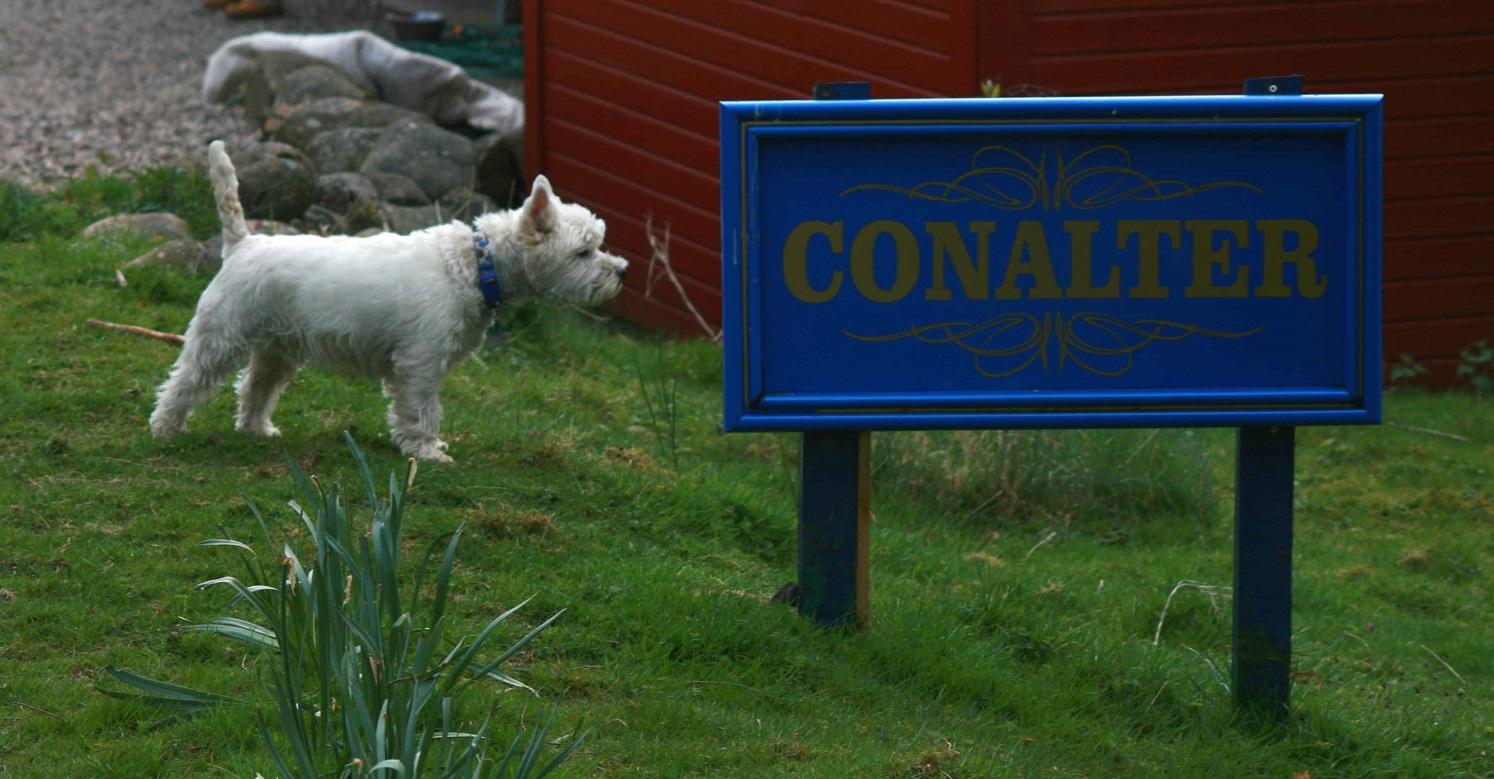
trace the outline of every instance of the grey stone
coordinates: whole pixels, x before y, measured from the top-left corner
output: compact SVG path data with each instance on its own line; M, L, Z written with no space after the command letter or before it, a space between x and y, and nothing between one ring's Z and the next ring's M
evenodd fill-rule
M494 133L483 136L476 141L478 160L476 164L476 189L505 208L513 208L521 205L528 192L524 185L522 166L523 154L523 142L522 135L501 136Z
M388 216L385 210L386 206L377 200L359 199L350 204L344 211L339 212L318 204L309 208L303 218L315 225L322 231L339 234L347 234L370 228L381 228L388 222Z
M314 204L307 209L302 219L322 231L338 232L342 221L342 215L319 204Z
M495 211L496 207L491 198L483 194L474 192L466 187L460 187L444 194L437 200L437 204L441 207L443 216L449 219L469 221L478 215Z
M257 127L265 126L267 120L273 120L275 113L274 108L277 94L281 89L285 76L294 71L317 63L312 59L297 53L263 53L254 62L253 67L246 70L240 77L235 95L228 95L229 102L236 102L241 105L248 120Z
M204 263L204 252L203 243L189 238L180 238L168 241L126 263L124 267L130 269L148 266L168 267L190 273L200 272Z
M196 272L206 275L216 274L222 263L222 242L221 235L214 235L201 243L202 258Z
M281 235L300 235L304 233L292 225L287 223L268 219L246 219L246 226L250 234Z
M397 205L410 206L419 206L429 204L430 200L415 181L406 176L389 173L365 173L366 178L377 188L380 199Z
M82 236L87 238L112 239L127 233L132 233L152 240L165 241L190 238L187 223L175 214L161 213L124 214L106 218L90 225L82 231Z
M419 206L411 207L385 203L383 209L389 229L393 232L403 234L418 230L448 221L443 218L438 206L434 205Z
M221 234L217 234L201 242L202 258L196 272L205 275L215 274L221 266L222 258L222 243ZM284 223L266 220L246 220L246 224L251 234L292 235L302 234L292 226Z
M294 147L280 143L256 143L229 148L229 155L236 167L239 184L239 194L246 216L286 220L300 217L316 198L317 171L304 154Z
M351 205L342 215L339 230L341 232L354 232L369 228L377 228L381 229L389 222L385 204L375 200L359 200Z
M474 167L477 159L476 148L468 139L427 122L402 120L385 128L360 169L366 173L392 173L406 176L415 181L427 196L433 198L458 187L472 185L474 177Z
M357 203L361 201L378 201L380 194L374 184L365 175L349 172L340 172L318 176L316 204L338 213L345 213Z
M381 134L381 130L377 128L344 127L325 131L315 135L306 151L319 171L323 173L358 170L369 150Z
M380 102L368 102L342 97L316 99L298 108L288 115L271 134L274 139L304 149L309 149L315 136L326 131L344 128L381 128L400 121L430 124L430 119L423 114Z
M302 67L284 75L276 91L276 101L282 104L295 105L322 98L341 97L365 100L372 96L371 91L355 83L337 68L319 64Z

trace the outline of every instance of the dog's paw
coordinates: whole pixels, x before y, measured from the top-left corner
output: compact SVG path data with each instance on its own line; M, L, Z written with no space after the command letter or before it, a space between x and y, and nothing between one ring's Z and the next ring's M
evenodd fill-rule
M282 434L279 428L267 422L260 424L243 424L241 423L235 426L239 431L248 433L259 437L272 438L278 437Z
M412 456L419 460L440 463L450 463L454 460L443 451L445 445L437 441L406 449L405 454Z
M183 423L177 423L162 419L157 419L153 418L150 422L150 428L152 435L156 438L166 438L181 434L186 431L186 425Z

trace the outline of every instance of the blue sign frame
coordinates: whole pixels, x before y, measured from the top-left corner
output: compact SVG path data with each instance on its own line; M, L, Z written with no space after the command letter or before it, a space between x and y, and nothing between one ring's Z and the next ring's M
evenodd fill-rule
M1377 423L1381 412L1381 99L1379 95L729 102L721 103L723 298L726 431L1306 425Z

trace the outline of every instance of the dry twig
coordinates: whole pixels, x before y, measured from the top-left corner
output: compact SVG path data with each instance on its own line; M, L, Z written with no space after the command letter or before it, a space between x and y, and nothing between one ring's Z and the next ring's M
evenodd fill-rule
M89 318L86 323L94 327L128 333L164 341L180 346L184 341L184 336L177 334L158 331L138 326L113 323Z
M1386 422L1389 426L1449 439L1465 443L1470 443L1471 439L1460 435L1432 429L1403 424L1395 422Z
M655 234L652 227L652 215L646 218L645 230L651 253L644 293L646 298L653 299L653 292L656 281L656 269L661 270L663 277L669 280L686 307L702 330L709 335L712 341L721 341L721 332L712 326L693 304L679 278L670 264L669 247L671 236L671 228L666 224L662 240Z
M1057 535L1057 531L1050 531L1047 536L1046 536L1030 549L1024 556L1023 560L1026 561L1037 549L1053 540Z
M1462 675L1435 652L1424 644L1417 644L1446 668L1450 672L1466 687L1468 683Z
M1174 597L1181 589L1188 588L1195 589L1202 593L1209 598L1211 606L1215 611L1221 610L1216 599L1225 591L1229 590L1229 588L1218 587L1191 580L1181 580L1173 587L1164 604L1154 634L1154 646L1160 644L1160 635L1171 603Z

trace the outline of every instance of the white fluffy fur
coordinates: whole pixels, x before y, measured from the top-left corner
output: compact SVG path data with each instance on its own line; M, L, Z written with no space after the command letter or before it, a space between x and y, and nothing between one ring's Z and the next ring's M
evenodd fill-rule
M523 208L480 216L470 225L454 222L406 235L382 234L366 238L249 235L244 226L233 167L219 141L210 146L210 171L224 231L224 265L200 298L180 356L162 387L149 426L157 437L183 432L192 409L206 400L228 375L239 368L237 429L268 437L279 433L270 420L274 405L301 365L312 364L355 376L381 379L391 400L388 417L393 439L403 452L422 459L450 461L438 436L442 408L437 397L444 375L478 346L493 317L477 285L472 231L480 230L496 248L498 275L505 302L535 294L586 305L601 303L618 293L627 261L599 250L606 225L583 207L558 201L544 176L538 177Z

